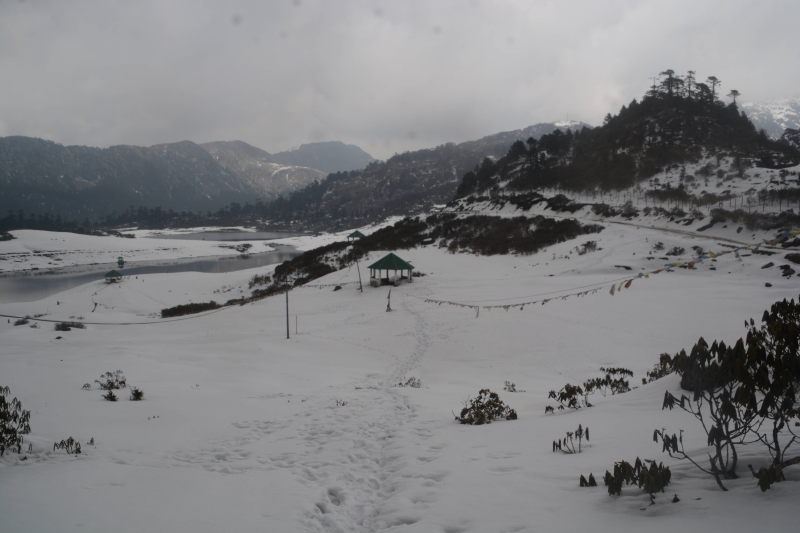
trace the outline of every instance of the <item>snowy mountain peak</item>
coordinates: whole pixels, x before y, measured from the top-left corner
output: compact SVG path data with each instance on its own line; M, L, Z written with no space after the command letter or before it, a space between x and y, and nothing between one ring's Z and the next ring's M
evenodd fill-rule
M741 107L755 125L758 130L763 129L771 138L780 138L783 133L787 128L796 129L800 128L800 97L779 99L763 102L755 102L743 103Z

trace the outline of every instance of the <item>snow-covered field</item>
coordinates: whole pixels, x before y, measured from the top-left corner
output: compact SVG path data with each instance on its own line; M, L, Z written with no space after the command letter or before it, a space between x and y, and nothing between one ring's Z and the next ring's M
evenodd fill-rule
M759 316L777 299L798 296L798 277L782 278L783 250L768 257L745 250L699 261L693 269L672 268L652 275L666 264L656 246L685 248L685 254L669 261L690 261L695 245L712 252L731 250L729 240L759 242L775 235L716 227L694 236L692 227L649 228L667 223L653 219L635 225L604 223L606 230L526 256L453 255L434 247L396 251L426 275L391 290L391 312L386 312L388 288L358 288L355 268L333 273L289 294L290 339L286 338L285 301L282 296L171 321L154 318L163 307L245 294L248 278L269 268L223 274L155 274L110 285L97 281L35 302L0 305L2 314L101 323L61 333L46 321L21 326L0 322L0 379L31 413L31 452L0 458L0 532L187 531L351 532L726 531L795 531L800 467L787 469L787 481L762 494L743 465L765 465L769 459L758 450L745 450L740 479L728 483L730 492L722 493L711 478L664 455L651 438L654 428L684 429L684 439L699 457L704 455L705 434L687 414L660 410L665 388L678 389L676 378L668 377L622 395L595 398L594 408L545 415L548 391L598 375L600 366L630 367L636 385L662 354L690 347L700 337L733 341L744 333L743 320ZM619 460L638 457L662 460L673 470L672 485L650 507L647 495L630 488L611 498L603 487L578 488L578 476L592 472L598 479ZM454 423L453 412L486 386L519 413L519 420L472 427ZM146 394L144 401L104 401L96 385L87 391L82 386L117 368ZM94 244L71 235L16 231L22 249L45 249L42 243L64 241L64 250L85 250L75 256L92 257ZM577 455L552 454L551 443L580 424L591 429L590 445ZM75 457L53 449L53 443L69 436L79 439L85 453ZM575 248L591 239L599 250L579 255ZM421 388L397 386L412 377L421 380ZM504 381L513 381L520 392L503 392ZM609 292L631 278L630 287Z

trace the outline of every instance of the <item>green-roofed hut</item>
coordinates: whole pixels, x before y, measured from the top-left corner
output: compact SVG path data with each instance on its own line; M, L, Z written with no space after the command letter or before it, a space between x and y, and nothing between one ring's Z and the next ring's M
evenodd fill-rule
M116 270L112 270L108 272L104 276L107 283L114 283L120 281L122 278L122 274Z
M363 238L366 236L364 234L357 230L347 236L347 240L350 241L355 241L359 239Z
M383 258L369 266L370 274L370 286L378 286L386 284L398 285L402 280L412 281L413 271L414 267L410 264L393 253L389 253Z

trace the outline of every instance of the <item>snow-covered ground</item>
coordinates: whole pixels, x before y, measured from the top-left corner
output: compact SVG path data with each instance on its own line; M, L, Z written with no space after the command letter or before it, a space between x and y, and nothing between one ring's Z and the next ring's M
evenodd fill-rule
M775 235L717 227L693 236L694 227L671 223L666 231L648 226L666 224L665 220L607 223L605 230L525 256L452 255L433 246L396 252L426 275L391 290L391 312L386 312L388 289L366 287L359 293L355 267L334 273L289 293L290 339L286 338L285 299L281 296L173 321L155 318L164 306L244 295L249 277L270 271L270 267L224 274L154 274L110 285L98 281L34 302L0 305L1 314L106 324L57 333L47 321L21 326L0 322L0 379L31 413L31 452L0 458L0 532L174 531L431 532L637 531L795 531L800 467L787 469L787 480L763 494L746 471L722 493L711 478L663 454L651 438L654 428L683 429L687 446L703 457L705 436L688 414L660 410L665 389L679 388L671 376L621 395L595 398L594 408L546 415L547 391L598 375L601 365L631 368L636 385L663 353L688 348L700 337L733 341L744 333L743 320L758 317L777 299L799 296L797 277L782 278L783 250L768 257L744 250L698 261L694 269L664 268L663 252L679 246L686 251L669 262L691 261L694 245L714 253L731 249L729 240L758 243ZM621 497L609 497L604 487L578 488L580 474L599 478L618 461L638 457L663 460L673 471L672 485L650 507L648 496L629 487ZM519 413L519 420L472 427L455 423L453 415L484 386L490 388ZM85 391L82 386L117 368L146 394L143 402L131 402L123 390L117 403L104 401L96 385ZM38 249L64 238L64 250L93 250L81 236L15 231L22 249ZM580 424L591 428L591 442L580 455L552 454L551 443ZM79 439L85 453L76 457L53 449L53 443L69 436ZM745 450L741 464L765 465L769 460L760 450ZM598 250L580 255L575 249L588 240L597 241ZM320 244L331 236L293 240L302 247ZM397 386L412 377L421 380L421 388ZM504 381L513 381L520 392L503 392ZM628 278L631 286L610 293Z

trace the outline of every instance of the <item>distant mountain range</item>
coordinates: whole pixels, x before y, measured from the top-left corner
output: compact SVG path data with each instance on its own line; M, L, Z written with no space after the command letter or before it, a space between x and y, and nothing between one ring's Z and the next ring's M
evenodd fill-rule
M242 203L275 199L325 177L331 168L358 169L373 159L359 148L339 142L313 143L292 151L272 155L241 141L207 143L202 145L187 141L145 147L124 145L105 148L66 146L36 138L13 136L0 139L0 213L17 212L55 216L72 219L95 218L139 207L198 212L219 209L234 202ZM309 162L320 164L323 168L308 167Z
M764 102L748 103L743 103L741 107L752 121L758 130L762 129L771 137L776 139L781 137L786 129L800 129L800 98L790 98L788 99L781 99Z
M223 141L198 144L188 141L150 146L115 146L108 148L68 146L30 137L0 137L0 215L11 212L58 217L68 220L96 219L141 208L200 213L217 210L232 204L267 204L260 217L283 224L290 222L306 227L328 227L373 220L389 215L412 213L451 199L464 173L474 168L485 158L501 158L513 142L543 135L559 128L578 128L586 125L577 123L545 123L487 136L477 140L400 154L380 163L358 147L338 142L307 143L294 150L272 154L241 141Z

